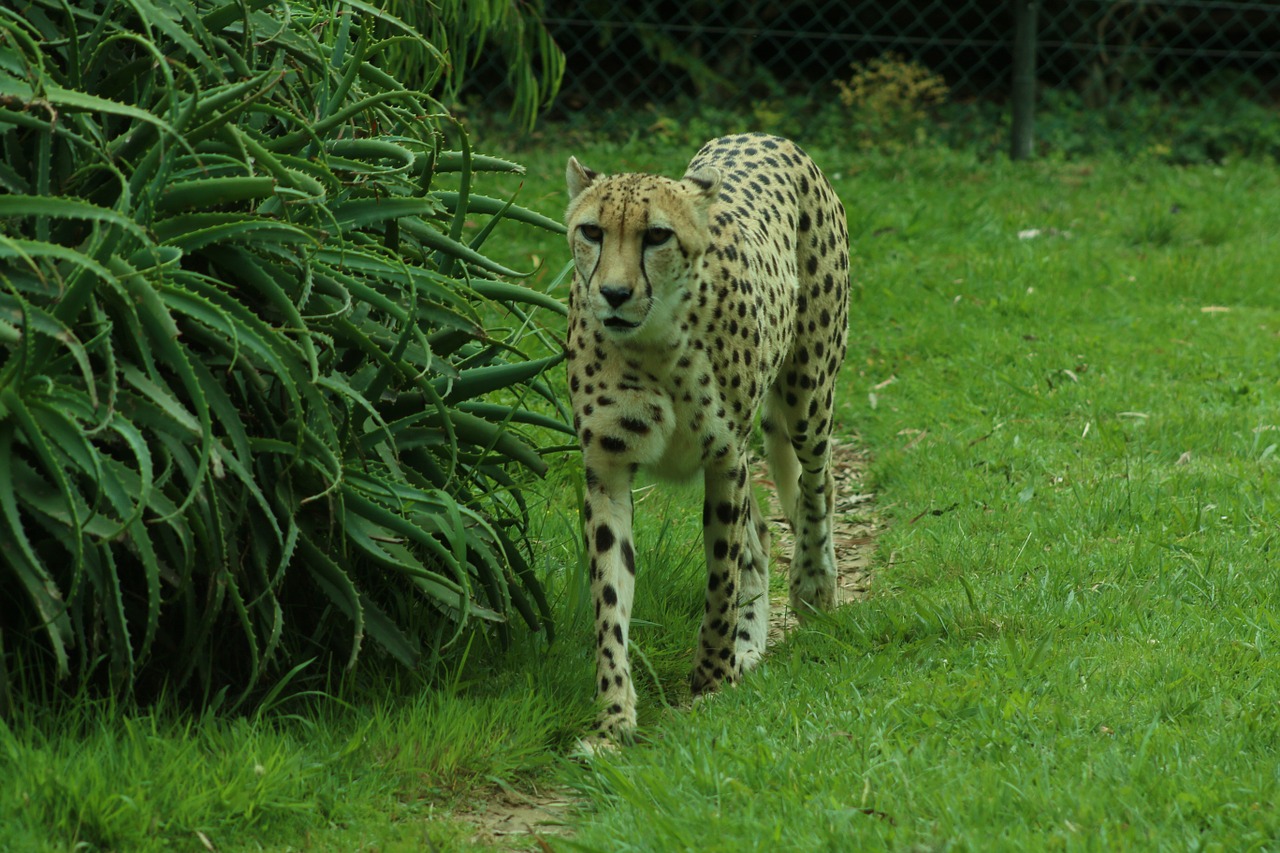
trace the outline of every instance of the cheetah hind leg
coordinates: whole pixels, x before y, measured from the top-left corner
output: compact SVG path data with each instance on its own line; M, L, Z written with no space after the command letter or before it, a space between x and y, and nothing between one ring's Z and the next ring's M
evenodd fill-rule
M778 499L795 535L790 572L790 607L802 621L814 612L834 608L837 571L833 544L834 480L830 467L829 429L820 435L793 434L794 410L802 410L801 405L789 408L775 392L766 399L762 420L766 453L771 474L776 486ZM804 421L799 421L802 429L809 425Z
M766 519L759 507L753 490L748 488L749 517L745 530L748 560L743 560L739 583L739 609L735 652L743 672L753 669L765 653L769 627L769 595L768 582L769 574L770 534Z
M781 402L769 399L765 403L761 424L770 475L774 483L779 506L794 531L796 527L797 517L796 511L799 497L800 464L792 444L791 435L784 418L775 414L775 410L782 409Z
M834 480L826 453L822 455L819 468L814 471L805 470L801 477L796 533L790 580L790 606L802 621L816 611L828 611L834 608L838 569L835 558L833 536L834 496Z

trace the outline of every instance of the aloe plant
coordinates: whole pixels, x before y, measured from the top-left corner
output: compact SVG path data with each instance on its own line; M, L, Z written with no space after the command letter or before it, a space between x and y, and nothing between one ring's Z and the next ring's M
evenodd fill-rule
M497 58L492 64L506 67L506 91L503 100L510 98L510 116L527 129L531 129L540 109L550 105L558 91L565 71L565 57L544 23L546 0L438 0L430 4L405 0L381 0L383 6L427 34L434 44L446 46L452 62L443 82L446 93L451 99L459 95L473 68L482 57ZM413 51L393 52L387 56L386 68L400 80L417 81L435 69L425 69Z
M530 210L470 192L475 172L520 172L517 164L473 154L439 103L379 70L378 57L391 46L413 48L437 78L448 61L417 32L361 0L314 4L250 0L20 0L0 12L0 351L0 654L63 676L96 672L124 691L158 675L165 684L250 690L266 676L318 656L354 665L368 641L409 667L481 619L503 632L515 614L532 629L549 628L547 607L528 562L521 482L545 469L535 436L568 428L541 376L558 358L526 359L517 341L485 330L494 302L515 313L562 309L557 301L513 282L520 275L482 252L499 219L559 231L560 225ZM464 218L490 216L477 238L462 240Z

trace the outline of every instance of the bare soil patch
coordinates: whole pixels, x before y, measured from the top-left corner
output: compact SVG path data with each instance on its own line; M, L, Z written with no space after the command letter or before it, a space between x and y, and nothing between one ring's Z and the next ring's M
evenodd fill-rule
M468 811L457 812L455 816L472 824L475 830L472 839L475 843L502 849L551 850L544 838L572 835L571 820L583 803L572 790L552 787L526 793L509 790L497 790L489 797L477 800Z

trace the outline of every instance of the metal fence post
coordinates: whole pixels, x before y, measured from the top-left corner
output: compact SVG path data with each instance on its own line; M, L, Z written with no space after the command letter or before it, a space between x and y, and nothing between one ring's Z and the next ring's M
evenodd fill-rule
M1013 0L1014 14L1013 74L1011 98L1011 159L1016 160L1028 159L1033 155L1035 106L1037 19L1039 0Z

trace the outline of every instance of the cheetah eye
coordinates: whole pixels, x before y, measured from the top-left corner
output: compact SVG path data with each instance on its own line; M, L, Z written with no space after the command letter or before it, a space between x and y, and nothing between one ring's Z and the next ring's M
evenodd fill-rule
M667 242L674 235L671 229L656 227L651 227L645 231L643 239L643 244L647 247L659 246Z
M603 231L598 225L584 224L579 227L579 232L584 238L590 242L597 243L601 242L603 238Z

